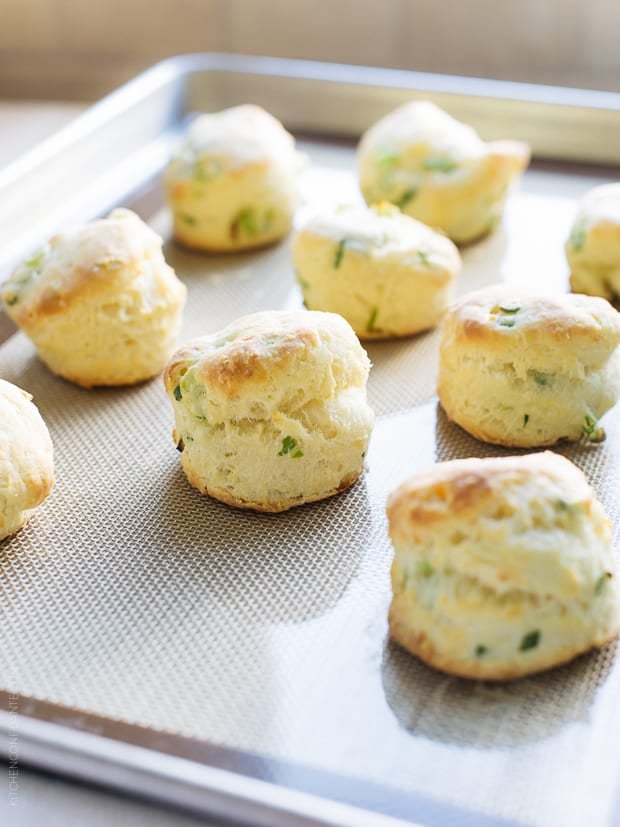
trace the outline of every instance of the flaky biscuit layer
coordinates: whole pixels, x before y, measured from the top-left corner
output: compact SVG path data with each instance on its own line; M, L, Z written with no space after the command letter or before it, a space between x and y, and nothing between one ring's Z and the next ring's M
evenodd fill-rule
M395 551L392 573L393 598L389 618L392 637L434 667L453 674L492 681L515 678L553 667L613 638L620 629L620 597L609 521L582 473L566 458L547 452L519 457L457 460L440 464L400 485L390 496L387 509L390 535Z
M510 184L522 173L529 163L530 151L527 145L518 141L497 141L485 143L471 127L459 122L429 101L413 101L398 108L382 118L363 134L358 151L358 167L361 190L368 204L385 199L395 204L404 212L432 227L440 228L455 242L464 243L477 239L492 231L500 221Z

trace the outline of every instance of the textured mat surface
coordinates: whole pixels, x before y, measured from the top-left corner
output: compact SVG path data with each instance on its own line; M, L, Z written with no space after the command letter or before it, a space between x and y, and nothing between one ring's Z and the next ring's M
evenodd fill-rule
M414 471L451 457L507 453L480 444L447 421L433 400L438 336L434 333L394 343L374 343L368 348L374 365L369 386L370 401L379 416L364 477L349 492L278 516L240 512L203 498L185 482L171 438L172 412L160 379L125 390L81 390L51 375L39 362L29 342L19 333L0 348L0 376L29 390L51 430L56 452L57 484L52 496L19 535L0 544L0 681L4 688L104 715L391 785L527 824L554 827L609 826L620 768L620 755L610 734L620 732L620 674L614 645L540 677L496 688L452 679L433 672L386 640L391 552L383 512L388 491ZM217 329L240 314L260 309L301 306L286 243L258 254L206 259L167 246L167 256L190 290L182 339ZM566 277L559 245L573 212L570 197L555 197L553 233L539 224L554 199L539 194L541 179L535 176L511 205L505 230L467 251L459 293L502 278L536 282L545 274L549 288L564 289ZM564 452L585 470L615 522L620 525L620 426L617 412L605 418L609 440L597 447L573 447ZM330 181L340 201L353 191L348 149L329 160L346 170L335 173L329 164L308 174L307 197L313 203L324 198ZM166 216L158 212L153 223L166 233Z

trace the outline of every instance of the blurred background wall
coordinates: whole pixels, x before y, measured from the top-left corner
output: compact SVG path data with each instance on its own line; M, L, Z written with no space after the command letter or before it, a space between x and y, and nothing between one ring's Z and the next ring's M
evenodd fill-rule
M0 0L0 97L90 100L98 97L156 61L175 54L211 50L305 58L607 89L620 90L620 0L383 0L96 0Z

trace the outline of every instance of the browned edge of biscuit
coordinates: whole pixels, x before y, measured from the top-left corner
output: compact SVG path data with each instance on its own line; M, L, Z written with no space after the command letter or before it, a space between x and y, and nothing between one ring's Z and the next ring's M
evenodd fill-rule
M284 234L251 243L238 245L221 246L197 243L183 238L175 229L173 232L173 237L175 244L184 249L193 252L203 253L217 255L231 255L247 252L251 252L272 247L280 243L289 233L289 230Z
M460 428L468 434L478 440L487 444L508 448L528 449L547 448L563 444L569 444L581 441L581 436L573 438L566 436L546 441L519 440L517 439L508 440L489 435L482 429L477 428L475 424L469 425L464 424L448 412L441 398L441 392L439 389L438 394L442 410L443 410L450 423Z
M251 510L268 513L279 513L304 504L318 501L332 497L351 487L361 476L364 469L362 466L359 471L355 471L343 478L337 487L327 492L306 498L301 497L290 500L283 500L275 502L254 502L234 497L231 493L223 489L215 488L209 488L203 484L189 471L183 469L190 484L202 494L231 506L245 510Z
M616 629L609 632L605 639L578 650L564 651L556 658L549 657L547 661L534 667L523 664L499 667L490 663L465 659L455 660L444 656L434 648L423 631L417 632L394 618L393 613L390 607L389 620L390 637L399 645L429 666L445 674L471 680L479 680L497 682L508 682L544 672L570 662L589 651L605 646L618 636L619 631Z

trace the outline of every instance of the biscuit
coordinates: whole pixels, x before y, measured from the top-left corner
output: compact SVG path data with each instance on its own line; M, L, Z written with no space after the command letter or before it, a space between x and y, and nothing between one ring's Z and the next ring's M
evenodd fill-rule
M18 531L31 517L35 508L43 502L51 492L54 482L53 448L49 432L29 394L11 383L0 379L0 540Z
M349 322L358 336L365 339L405 336L435 327L445 311L451 298L453 284L461 265L459 251L449 239L399 211L396 207L385 202L371 207L340 207L311 219L295 236L292 249L297 276L307 309L337 312Z
M175 420L174 439L181 454L182 467L190 483L203 493L237 507L276 512L334 495L350 486L361 474L374 417L366 401L366 383L370 365L367 355L347 322L336 314L307 311L266 311L242 317L219 332L195 340L177 350L164 373L165 387L173 406Z
M277 241L289 232L299 195L300 155L296 152L294 139L275 118L258 106L242 105L216 113L205 114L197 118L190 127L184 141L168 165L164 178L168 202L173 214L174 235L177 241L190 248L207 251L230 251L260 247Z
M391 574L393 597L389 613L390 634L397 642L435 668L454 675L485 680L511 680L556 666L612 639L620 630L620 597L609 521L580 470L564 457L546 452L527 456L456 460L442 463L408 480L390 494L387 510L394 557Z
M450 308L443 321L440 348L438 393L441 404L449 418L480 440L505 446L530 447L551 445L561 440L575 441L581 439L599 442L605 435L597 422L615 403L620 395L620 315L604 299L574 294L539 295L501 283L467 295Z
M529 163L530 151L526 144L516 141L502 141L484 142L472 128L456 120L431 102L413 101L394 110L369 128L361 138L358 151L358 167L361 190L367 203L387 200L399 206L402 211L428 225L442 230L456 243L466 243L488 234L499 223L510 184L523 172Z
M174 347L187 291L163 258L161 238L129 210L117 209L107 217L57 235L18 267L3 286L0 294L7 313L32 340L42 361L55 373L83 387L133 384L151 378L163 369Z
M620 182L597 187L588 192L580 203L565 248L566 256L571 269L570 280L571 287L574 292L603 297L620 309Z

